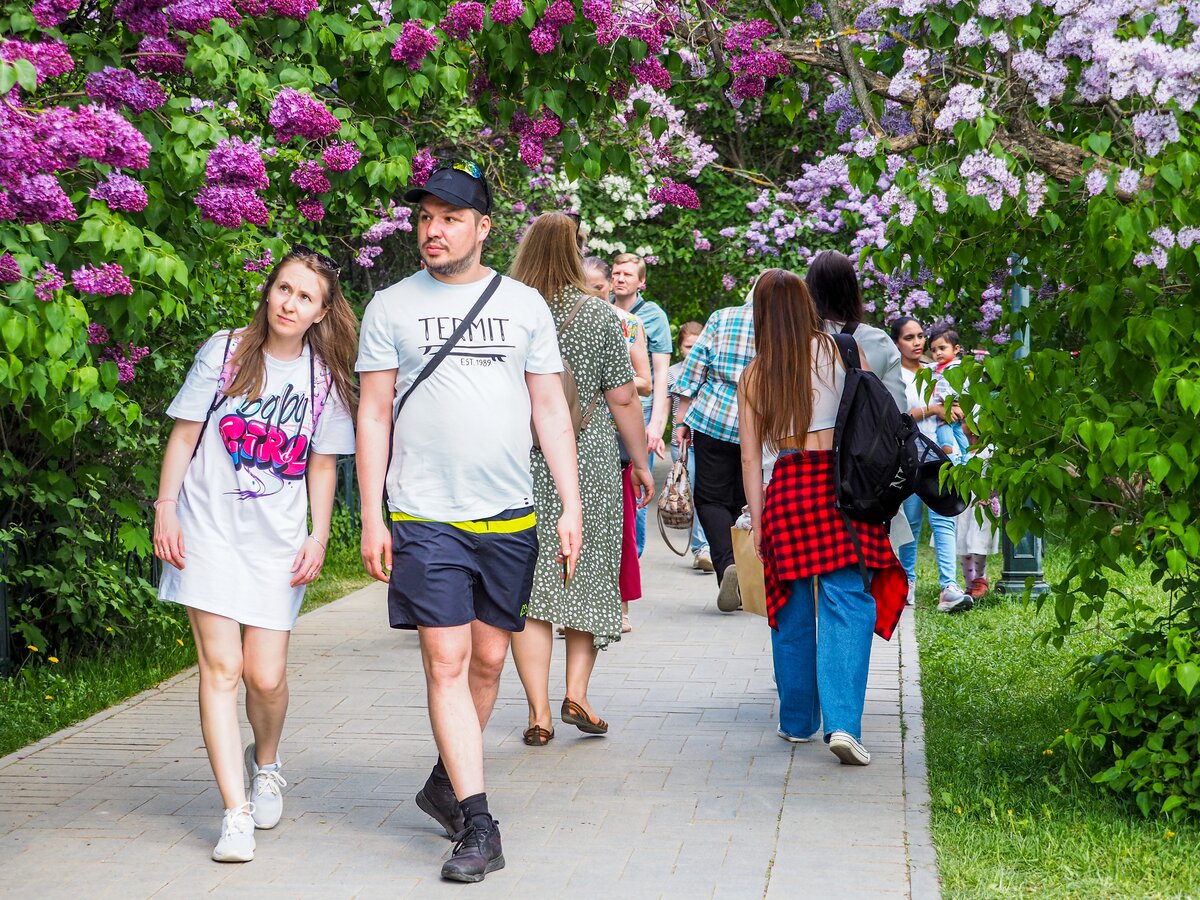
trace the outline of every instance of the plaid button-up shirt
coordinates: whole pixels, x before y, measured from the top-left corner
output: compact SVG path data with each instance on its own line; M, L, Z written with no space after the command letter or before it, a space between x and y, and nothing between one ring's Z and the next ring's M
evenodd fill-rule
M748 300L744 305L720 309L713 313L687 358L676 387L679 394L693 399L686 417L685 424L711 437L732 443L739 442L737 395L737 384L743 370L755 355L752 302Z

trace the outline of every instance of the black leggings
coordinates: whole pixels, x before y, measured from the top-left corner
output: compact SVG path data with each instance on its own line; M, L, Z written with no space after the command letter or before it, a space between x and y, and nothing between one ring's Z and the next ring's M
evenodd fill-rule
M742 476L739 444L717 439L692 429L692 450L695 455L696 482L693 493L696 511L709 542L712 559L719 580L723 577L725 569L734 561L730 530L741 513L746 502Z

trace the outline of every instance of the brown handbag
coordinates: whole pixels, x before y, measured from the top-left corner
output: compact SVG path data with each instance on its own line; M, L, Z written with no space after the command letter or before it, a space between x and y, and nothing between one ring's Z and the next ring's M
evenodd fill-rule
M688 453L690 449L689 440L681 441L679 457L673 464L658 501L658 520L660 533L669 549L677 555L684 556L688 551L689 543L685 542L683 551L674 548L666 532L667 528L687 530L690 536L695 517L695 510L687 468Z

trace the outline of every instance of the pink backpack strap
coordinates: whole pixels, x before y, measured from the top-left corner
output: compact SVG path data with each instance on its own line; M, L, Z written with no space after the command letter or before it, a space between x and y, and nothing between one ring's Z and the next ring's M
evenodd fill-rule
M334 384L331 370L322 358L314 352L313 362L312 411L312 429L315 436L319 418L331 395Z

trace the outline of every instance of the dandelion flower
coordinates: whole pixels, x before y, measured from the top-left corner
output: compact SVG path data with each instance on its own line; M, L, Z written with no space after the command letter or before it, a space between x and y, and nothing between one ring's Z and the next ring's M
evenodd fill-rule
M35 646L31 644L26 646L26 650L27 649L34 652L40 652L38 647Z
M184 643L182 639L176 638L177 642L180 646L184 646Z
M54 699L54 696L48 694L44 696L44 700L51 701Z
M51 656L47 658L50 663L55 664L59 663L59 659L57 657Z

